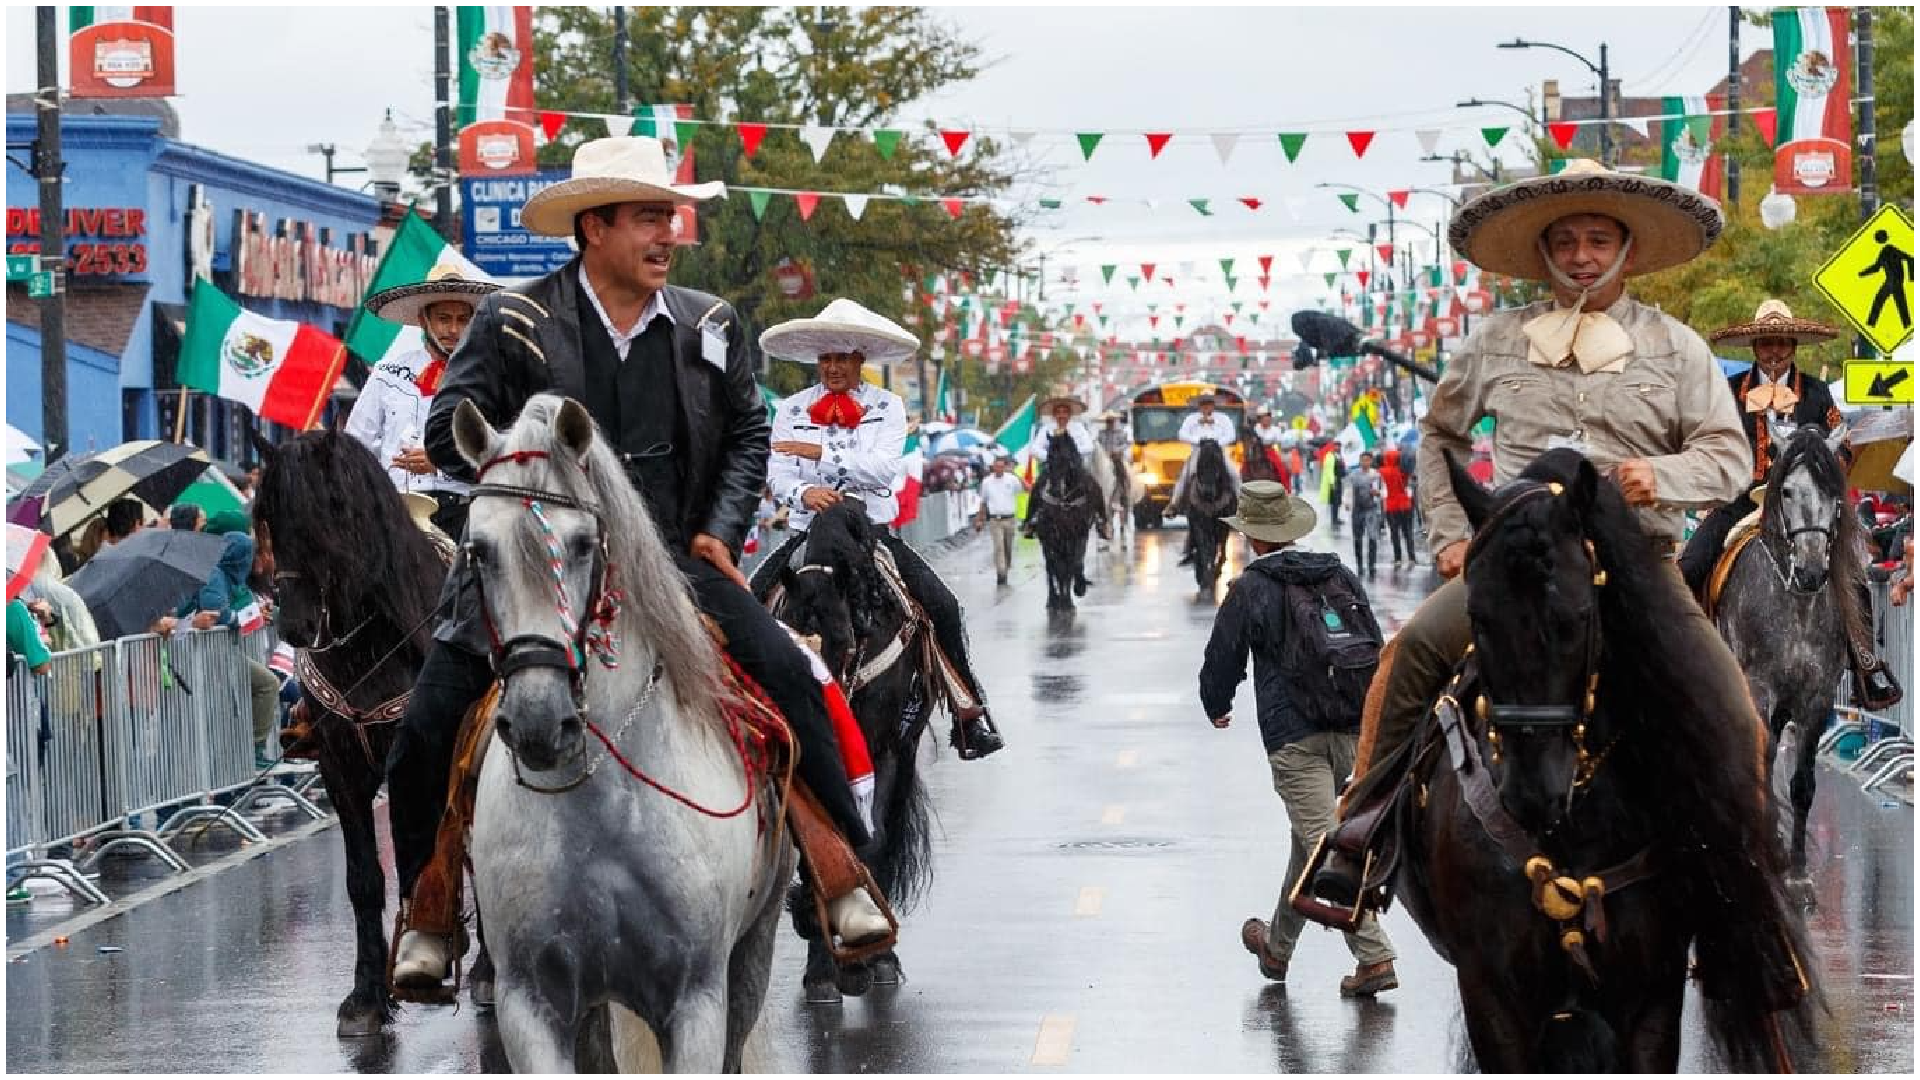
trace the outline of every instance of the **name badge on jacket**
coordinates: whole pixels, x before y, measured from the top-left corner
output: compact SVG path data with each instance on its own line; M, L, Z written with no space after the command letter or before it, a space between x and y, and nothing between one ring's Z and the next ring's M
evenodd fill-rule
M702 358L718 370L724 372L726 368L728 345L724 327L707 326L702 328Z

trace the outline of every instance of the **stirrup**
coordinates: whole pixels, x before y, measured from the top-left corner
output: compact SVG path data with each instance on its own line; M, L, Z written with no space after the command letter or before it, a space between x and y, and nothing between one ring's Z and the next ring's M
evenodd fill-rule
M409 1003L439 1005L456 1005L464 978L462 963L468 945L464 926L457 927L450 936L454 937L454 952L450 966L451 979L444 979L435 987L422 987L397 984L394 977L401 939L410 928L407 923L411 905L403 905L396 912L386 968L386 982L389 993L397 1001Z
M1357 930L1366 913L1370 910L1369 895L1366 885L1373 867L1374 855L1368 850L1363 861L1356 902L1351 908L1320 899L1312 893L1309 885L1328 857L1327 835L1323 835L1317 842L1298 879L1293 883L1288 900L1291 909L1305 918L1320 925L1348 932Z

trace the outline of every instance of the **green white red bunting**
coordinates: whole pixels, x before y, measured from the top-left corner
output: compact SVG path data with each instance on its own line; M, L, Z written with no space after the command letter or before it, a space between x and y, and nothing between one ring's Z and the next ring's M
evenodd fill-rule
M261 418L302 430L313 426L326 402L345 361L346 345L326 333L302 323L270 319L244 309L206 279L197 279L193 286L177 370L180 385L245 405Z

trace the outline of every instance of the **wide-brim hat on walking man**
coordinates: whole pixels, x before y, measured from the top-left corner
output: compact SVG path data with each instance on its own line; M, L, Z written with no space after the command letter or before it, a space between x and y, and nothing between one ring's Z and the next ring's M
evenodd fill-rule
M421 316L430 305L446 302L455 302L474 307L482 297L503 287L493 282L469 279L463 276L459 268L451 266L436 266L429 272L425 281L384 290L368 297L364 304L370 312L381 319L409 326L417 325Z
M1768 299L1760 304L1752 320L1714 330L1708 339L1716 344L1735 346L1750 346L1757 340L1765 338L1787 338L1798 344L1828 341L1841 335L1838 328L1811 320L1795 318L1786 302L1776 299Z
M1078 416L1085 413L1088 409L1086 403L1076 397L1061 395L1048 398L1040 403L1039 412L1043 415L1050 415L1056 407L1064 404L1072 410L1073 415Z
M530 231L541 235L572 237L576 215L585 210L631 202L667 202L682 206L725 195L726 186L722 181L678 185L668 167L664 149L659 139L643 136L620 136L588 141L575 150L570 178L536 192L522 209L521 222Z
M1634 252L1628 275L1643 275L1683 264L1698 256L1717 239L1725 222L1718 203L1686 187L1657 178L1617 172L1589 159L1573 160L1558 174L1525 180L1491 190L1467 202L1455 215L1448 230L1450 244L1466 259L1484 270L1532 281L1551 280L1541 238L1553 222L1572 215L1602 215L1620 222L1629 232Z
M849 299L841 298L833 301L813 318L789 320L763 331L760 338L761 349L773 358L814 365L822 355L860 353L868 363L885 364L907 359L917 352L921 342L911 331Z
M1250 537L1267 543L1291 543L1310 533L1317 523L1317 515L1312 505L1305 500L1291 495L1286 487L1274 481L1259 480L1248 482L1241 487L1237 514L1223 519L1224 523Z

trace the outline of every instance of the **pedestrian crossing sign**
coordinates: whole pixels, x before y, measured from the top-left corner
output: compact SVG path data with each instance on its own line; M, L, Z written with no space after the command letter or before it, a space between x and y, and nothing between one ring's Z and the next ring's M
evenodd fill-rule
M1914 233L1912 221L1895 205L1885 204L1813 275L1813 283L1882 354L1888 354L1912 337L1913 327Z

